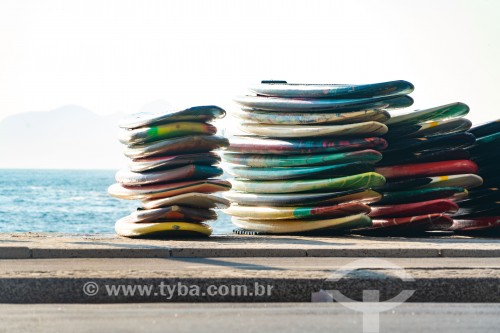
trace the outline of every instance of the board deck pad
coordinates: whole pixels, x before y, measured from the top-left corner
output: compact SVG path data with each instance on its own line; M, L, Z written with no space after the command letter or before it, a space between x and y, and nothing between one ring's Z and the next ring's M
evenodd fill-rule
M223 156L223 160L229 163L254 167L283 167L306 166L313 166L333 164L343 164L355 162L360 162L374 164L382 159L382 154L375 150L368 149L358 151L337 153L335 154L320 154L288 155L269 155L226 153Z
M278 207L283 206L287 207L294 206L306 206L310 205L321 206L351 202L371 203L379 201L382 197L380 193L372 190L357 189L337 192L319 193L265 194L258 194L234 191L233 190L223 193L223 196L233 202L241 205L256 206L267 206Z
M127 147L124 152L126 156L133 159L137 159L152 156L160 156L181 154L209 152L209 151L229 146L229 141L224 137L213 135L194 135L196 136L191 136L162 140L147 144L130 147Z
M219 167L213 166L197 165L189 164L180 167L166 170L145 172L141 173L137 172L133 172L127 169L123 169L117 172L114 179L119 183L125 185L134 186L158 183L175 182L186 180L197 180L218 177L223 174L223 170Z
M280 180L300 178L330 178L363 173L373 171L374 169L373 165L360 162L355 162L353 163L328 165L322 166L296 167L285 167L263 168L240 166L232 166L228 165L226 169L229 174L239 178L254 180Z
M248 123L244 123L240 125L241 130L250 134L275 138L294 138L317 137L321 137L325 136L330 137L352 137L357 136L366 137L386 134L388 130L384 124L378 122L370 121L361 123L337 125L273 125Z
M317 139L277 139L263 138L252 136L236 136L230 139L230 144L226 151L233 153L258 154L270 154L289 155L306 154L329 153L335 153L358 150L369 149L382 150L387 147L387 141L382 138L375 137L344 139L331 139L327 138Z
M389 108L391 100L396 100L401 104L413 104L413 99L408 96L390 96L366 98L352 99L304 99L271 97L255 96L246 95L248 96L238 96L234 98L235 102L241 105L259 110L292 112L313 111L336 111L340 112L355 111L370 109L374 103L389 103ZM406 98L406 103L401 100Z
M323 229L350 229L366 227L371 225L371 220L366 214L359 214L332 219L312 220L296 221L298 220L275 220L271 221L265 220L251 220L234 217L232 219L233 224L242 229L275 234L280 234L295 233Z
M149 127L145 127L129 130L121 130L118 137L119 141L123 144L131 146L143 144L156 141L194 135L212 135L217 132L217 128L210 124L195 122L175 122L166 124Z
M319 179L307 180L309 179L274 181L259 181L235 179L230 180L233 188L237 191L244 191L250 193L265 193L269 194L302 192L315 191L319 192L323 191L338 191L362 188L367 189L383 185L386 182L384 177L374 172L369 172L360 174L336 178Z
M350 124L370 121L374 121L384 123L390 118L390 114L386 110L380 109L372 109L359 111L331 113L331 112L326 113L300 112L284 112L262 111L244 108L241 110L233 110L230 114L246 122L249 122L263 124L284 125L341 124Z
M169 110L157 112L142 112L131 115L120 120L119 125L122 128L130 129L159 124L182 121L190 121L207 122L224 117L226 113L222 108L212 105L208 105L206 106L197 106L181 110Z
M362 213L363 214L369 213L371 209L368 205L357 202L350 202L327 206L321 206L313 207L309 206L283 207L262 206L258 207L252 206L246 206L234 205L223 211L226 213L233 216L253 220L281 220L285 219L294 220L294 219L299 220L321 218L328 218L348 216Z

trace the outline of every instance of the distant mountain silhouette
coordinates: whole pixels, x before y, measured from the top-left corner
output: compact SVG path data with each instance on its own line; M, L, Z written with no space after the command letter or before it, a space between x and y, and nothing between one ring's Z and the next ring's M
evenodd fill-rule
M124 147L117 141L118 121L125 114L115 114L108 116L100 116L82 107L71 105L67 105L51 111L41 112L31 112L14 115L6 118L0 122L0 168L70 168L74 169L101 168L118 168L127 164L122 152Z

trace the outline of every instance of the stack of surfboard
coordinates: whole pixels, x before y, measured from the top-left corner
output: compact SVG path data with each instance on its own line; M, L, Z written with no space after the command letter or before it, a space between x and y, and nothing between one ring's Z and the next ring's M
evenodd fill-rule
M469 196L465 199L458 202L460 209L453 215L454 221L451 229L458 233L489 235L493 235L497 236L500 232L500 193L498 189L500 185L500 178L499 174L500 166L500 120L497 120L472 127L470 131L476 138L475 144L468 149L471 155L472 160L478 164L479 168L478 174L483 178L484 182L482 186L469 191Z
M405 81L396 81L364 85L320 85L288 84L283 81L264 81L259 85L249 88L254 95L236 97L235 101L241 105L241 109L233 114L240 120L240 129L245 135L235 136L230 141L230 146L224 154L223 159L227 164L227 171L235 177L232 181L233 190L224 194L233 204L225 211L232 216L232 221L238 228L235 233L268 234L307 232L327 232L353 229L371 225L371 219L366 215L370 210L369 203L380 199L380 194L371 189L385 184L385 178L374 171L374 164L383 157L379 151L386 147L386 141L379 137L387 133L387 127L383 123L390 118L386 109L408 107L414 102L407 94L413 91L413 85Z
M433 108L394 115L386 123L389 129L385 136L390 147L384 151L382 161L378 163L375 170L386 178L387 183L379 189L383 195L383 199L373 204L371 214L373 225L369 228L373 233L383 235L396 234L413 235L431 231L446 231L454 222L449 215L458 212L457 201L468 196L468 190L481 186L483 179L476 174L478 170L477 164L470 160L470 155L466 148L475 142L475 136L468 132L472 123L463 117L469 112L469 107L462 103L453 103Z
M218 219L214 208L225 208L229 206L229 201L211 194L216 192L229 190L231 186L229 182L215 178L223 174L222 169L215 165L220 162L220 157L214 150L228 146L228 139L215 135L218 129L209 122L225 116L225 111L217 106L200 106L183 110L157 113L140 113L120 121L121 130L119 137L120 142L126 145L125 154L131 161L128 168L118 171L115 178L117 182L108 188L109 195L122 199L141 200L141 206L131 214L117 221L114 228L119 235L130 237L150 236L159 237L163 236L172 237L210 235L213 230L203 222Z

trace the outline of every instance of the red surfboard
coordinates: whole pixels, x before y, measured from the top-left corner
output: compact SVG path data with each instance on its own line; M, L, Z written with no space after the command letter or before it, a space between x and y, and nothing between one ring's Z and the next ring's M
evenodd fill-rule
M407 217L380 219L372 219L372 226L368 230L374 230L378 229L390 231L409 231L414 230L418 231L431 230L447 230L453 225L453 220L448 216L441 214L426 214L428 215L423 215Z
M477 164L469 160L452 160L450 161L445 161L425 163L389 166L376 168L376 172L383 175L386 179L401 178L413 178L431 176L433 176L463 174L469 173L474 175L478 170Z
M482 230L487 229L500 228L500 216L494 216L492 217L481 217L466 219L460 219L454 220L453 225L448 230L465 231Z
M450 200L440 199L429 201L395 205L373 206L369 216L373 218L384 217L400 217L417 216L425 214L429 214L452 213L457 212L459 208L457 204Z

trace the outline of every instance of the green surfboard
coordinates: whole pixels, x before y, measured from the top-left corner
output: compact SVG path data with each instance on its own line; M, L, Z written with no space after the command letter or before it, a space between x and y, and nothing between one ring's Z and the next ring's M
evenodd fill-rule
M342 176L356 174L373 171L374 169L373 165L359 162L354 163L330 165L322 166L298 167L285 167L263 168L227 165L226 171L230 174L236 177L254 180L276 180L283 179L306 178L310 177L318 178L322 176L325 177Z
M292 193L314 191L338 191L363 188L365 189L382 186L385 182L385 178L381 175L374 172L368 172L361 174L336 178L304 180L260 181L234 179L230 180L234 190L239 191L244 191L250 193L266 193L270 194L285 193Z

